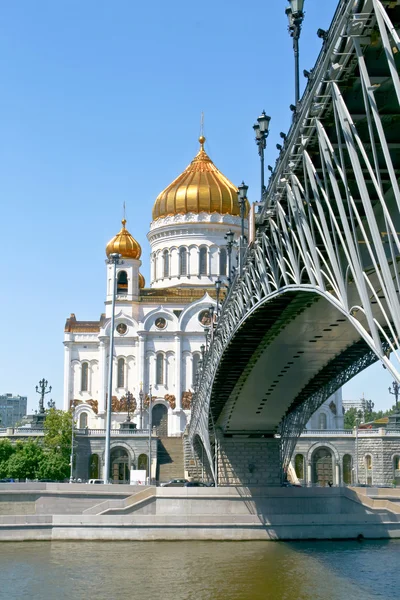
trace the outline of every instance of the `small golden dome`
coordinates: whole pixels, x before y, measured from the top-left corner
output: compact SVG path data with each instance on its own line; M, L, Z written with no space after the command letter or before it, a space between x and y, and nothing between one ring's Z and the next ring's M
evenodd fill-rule
M141 246L128 231L125 226L127 221L123 218L122 223L122 228L118 234L107 243L106 250L106 255L109 256L114 253L121 254L122 258L139 259L141 255Z
M201 146L199 152L184 172L180 175L166 188L159 194L155 202L152 213L153 220L172 215L200 212L226 214L240 216L240 206L238 200L238 190L217 168L204 150L205 137L201 135L199 141ZM250 206L247 202L246 217Z
M139 281L139 288L142 289L145 287L145 279L143 275L139 272L139 277L138 275Z

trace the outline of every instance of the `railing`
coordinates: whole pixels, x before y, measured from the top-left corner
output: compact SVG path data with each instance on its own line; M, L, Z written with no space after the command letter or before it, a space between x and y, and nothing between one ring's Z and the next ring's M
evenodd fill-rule
M134 429L130 430L122 429L110 429L111 436L126 436L145 435L149 436L149 429ZM90 436L103 435L107 434L105 429L76 429L75 432L76 435L85 435Z
M5 437L9 435L20 436L44 436L44 429L18 428L0 428L0 437ZM126 436L149 435L149 429L144 429L126 430L124 429L111 429L111 436ZM75 435L93 436L97 436L101 435L105 437L106 429L88 429L75 429ZM152 435L156 435L154 431Z
M344 436L349 437L355 437L356 433L352 428L347 430L304 430L301 435L301 437L326 437L335 436L339 437ZM378 429L358 429L358 437L365 437L380 436L389 435L400 436L400 431L396 430L387 430L383 428Z

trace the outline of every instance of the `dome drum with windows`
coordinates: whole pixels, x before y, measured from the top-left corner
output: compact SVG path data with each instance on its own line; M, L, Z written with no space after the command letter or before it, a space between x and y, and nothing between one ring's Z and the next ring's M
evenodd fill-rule
M238 189L218 169L204 150L205 136L199 136L200 150L188 167L166 188L159 194L155 202L152 213L153 221L167 216L192 213L218 213L222 215L226 214L240 217L240 205L238 199ZM244 216L248 217L249 205L246 200L246 212Z

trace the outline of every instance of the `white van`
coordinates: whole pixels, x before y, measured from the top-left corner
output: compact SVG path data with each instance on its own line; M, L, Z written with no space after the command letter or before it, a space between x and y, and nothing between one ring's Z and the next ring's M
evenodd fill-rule
M102 479L90 479L88 482L88 484L104 484L104 480Z

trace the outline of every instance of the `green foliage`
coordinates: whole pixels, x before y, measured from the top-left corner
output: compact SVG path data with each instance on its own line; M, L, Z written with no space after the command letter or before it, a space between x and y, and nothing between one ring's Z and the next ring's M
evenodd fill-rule
M361 412L362 411L359 411L355 408L350 408L345 412L344 417L344 428L347 429L352 429L355 427L357 418L360 418Z
M58 481L62 481L69 476L70 470L69 461L59 452L50 453L46 452L43 456L39 464L36 474L38 479L48 479Z
M4 438L0 440L0 463L5 462L7 462L10 457L15 451L15 446L13 446L8 438Z
M8 438L0 439L0 478L2 479L7 477L8 471L8 461L12 455L15 451L15 446L13 446Z
M44 438L43 443L45 450L52 452L56 452L60 454L69 462L69 458L71 453L71 439L72 417L71 412L66 412L53 408L52 408L47 411L47 415L44 424Z
M18 442L15 447L15 451L10 457L7 462L7 476L16 479L35 479L39 464L43 456L43 448L35 441L30 440L26 442Z
M357 418L359 423L363 422L368 423L399 412L393 404L392 408L385 411L379 410L381 411L366 410L364 416L362 411L355 408L351 408L346 411L344 417L344 429L353 429L356 424L356 420Z
M0 478L7 477L18 479L38 479L63 480L69 476L69 464L71 449L71 437L72 417L71 413L51 408L48 412L44 424L44 437L39 440L19 441L13 446L9 439L0 440Z

